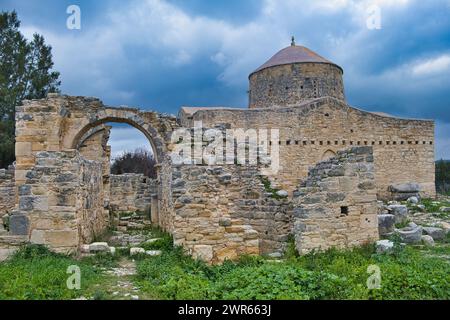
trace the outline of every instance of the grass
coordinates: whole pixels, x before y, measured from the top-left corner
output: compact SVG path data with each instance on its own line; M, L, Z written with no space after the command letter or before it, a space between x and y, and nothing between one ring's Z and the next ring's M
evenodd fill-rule
M245 257L237 262L226 261L222 266L210 266L202 262L196 261L184 254L181 248L175 248L158 257L151 257L139 260L137 264L138 276L136 280L143 291L159 299L295 299L450 299L450 276L448 258L450 254L449 247L424 249L397 246L393 254L376 255L373 245L365 247L342 251L334 249L319 253L312 253L299 257L292 251L284 262L275 262L259 257ZM381 271L381 290L367 290L368 268L371 264L378 266ZM446 256L447 260L441 256Z
M443 207L450 207L450 202L446 201L437 201L433 199L422 199L420 203L424 205L427 212L440 212L440 208Z
M163 255L154 257L144 256L135 257L138 274L129 278L140 289L139 296L157 299L197 299L201 300L218 299L259 299L263 300L278 299L320 300L325 299L450 299L450 245L444 243L433 248L396 246L392 254L376 254L373 245L347 250L331 249L325 252L314 252L301 256L296 253L292 238L288 246L287 254L281 262L258 257L246 256L235 262L225 261L222 265L212 266L200 261L196 261L184 253L182 248L173 246L172 238L157 228L147 231L162 239L147 246L147 250L163 250ZM73 299L82 296L94 299L111 299L111 288L116 280L103 273L104 269L116 266L120 257L113 257L109 255L99 255L79 260L63 255L52 253L43 247L33 245L22 249L6 262L0 264L0 299ZM81 290L67 290L66 281L69 276L66 272L69 265L76 265L80 267L82 275ZM372 264L378 266L381 273L381 289L368 289L366 284L369 276L368 269Z
M113 258L105 256L97 256L79 261L64 255L52 253L42 246L31 245L21 249L9 260L0 264L0 300L61 300L74 299L81 296L90 297L94 296L98 289L107 278L102 272L103 267L114 264ZM67 273L68 267L74 265L78 266L81 271L81 289L77 290L67 289L67 279L72 275Z

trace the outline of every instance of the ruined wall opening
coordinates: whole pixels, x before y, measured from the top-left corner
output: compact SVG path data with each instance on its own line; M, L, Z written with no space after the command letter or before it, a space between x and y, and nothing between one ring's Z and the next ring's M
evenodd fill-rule
M159 218L157 164L157 158L153 142L148 133L139 125L125 119L105 119L96 126L89 125L82 129L78 135L79 140L74 140L73 144L83 157L89 160L102 163L103 185L105 206L109 211L110 225L120 228L126 227L127 221L124 217L137 216L142 219L158 224Z

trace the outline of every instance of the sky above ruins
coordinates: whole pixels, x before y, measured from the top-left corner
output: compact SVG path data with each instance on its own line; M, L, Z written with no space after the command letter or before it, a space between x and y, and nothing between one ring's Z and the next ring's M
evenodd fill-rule
M436 158L450 158L450 0L421 1L417 0L235 0L220 1L200 0L139 0L132 1L0 0L0 10L16 9L22 22L21 30L28 38L35 32L42 34L53 48L55 68L61 72L62 90L64 94L94 96L113 106L126 105L176 114L181 106L224 106L247 107L248 74L281 49L289 45L291 35L295 35L297 44L304 45L343 67L347 100L352 105L365 110L383 112L402 117L436 119ZM111 141L115 150L131 149L145 142L145 138L129 128L119 127L114 129ZM81 30L69 30L66 25L68 5L77 4L81 10ZM373 5L378 7L380 15L378 21ZM380 29L375 28L373 21L380 22Z

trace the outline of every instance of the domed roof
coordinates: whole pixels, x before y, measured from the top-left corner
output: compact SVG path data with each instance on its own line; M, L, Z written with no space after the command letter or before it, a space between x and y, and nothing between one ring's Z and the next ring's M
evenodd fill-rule
M300 63L324 63L331 64L336 66L343 71L341 67L330 61L326 59L309 49L303 46L296 46L294 40L291 46L285 48L281 50L260 67L250 74L250 76L255 73L264 69L276 66L289 64Z

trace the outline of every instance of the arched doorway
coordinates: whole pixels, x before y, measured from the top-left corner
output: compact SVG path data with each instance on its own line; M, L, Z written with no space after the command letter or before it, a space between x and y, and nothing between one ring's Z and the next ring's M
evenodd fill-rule
M159 215L159 186L154 145L142 128L137 128L126 121L106 122L110 118L102 120L99 125L86 130L86 129L96 124L90 124L80 131L81 138L74 142L75 149L79 152L81 156L89 160L98 162L102 164L103 185L105 205L109 210L110 226L122 226L127 223L121 220L125 217L130 218L130 215L141 221L150 221L154 225L158 225L160 220ZM127 142L118 145L113 142L120 137Z

